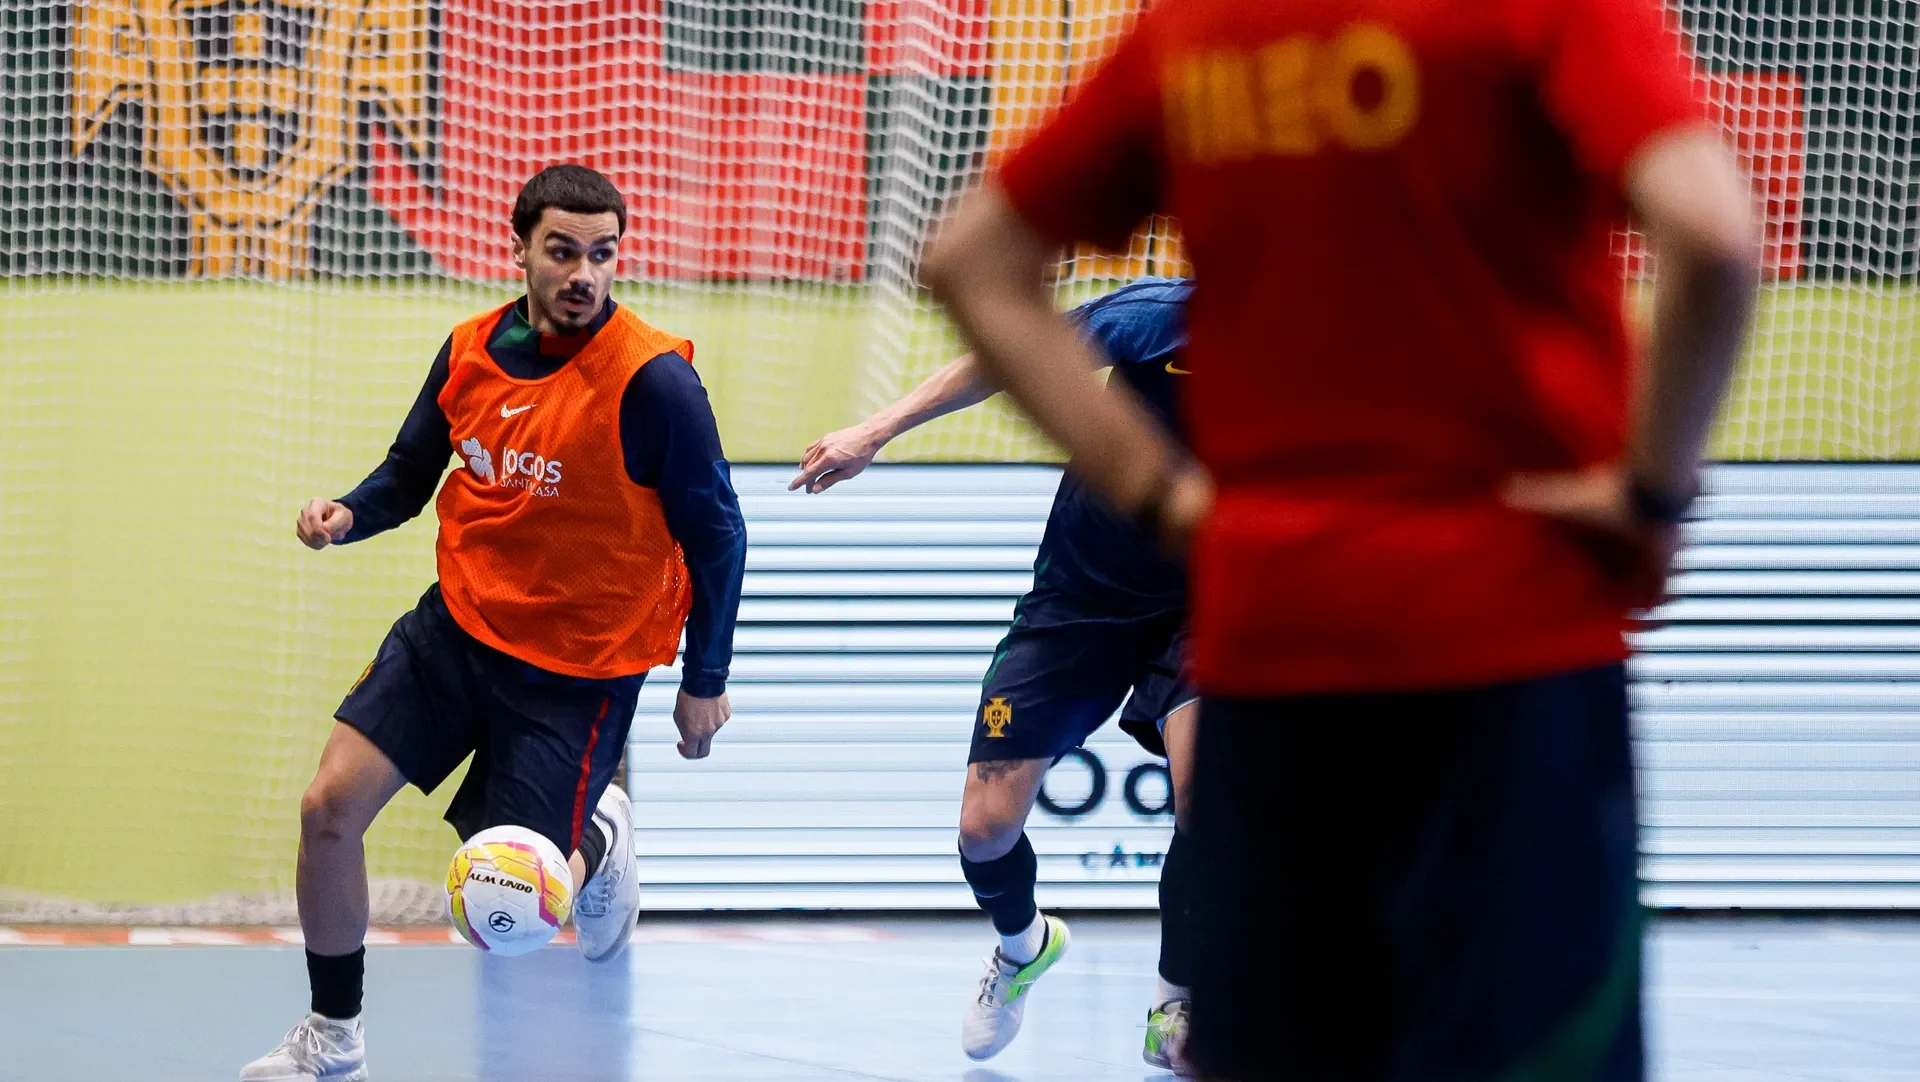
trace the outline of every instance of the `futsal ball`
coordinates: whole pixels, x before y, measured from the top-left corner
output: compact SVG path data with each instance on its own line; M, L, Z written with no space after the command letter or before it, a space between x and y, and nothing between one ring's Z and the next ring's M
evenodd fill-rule
M468 943L494 955L515 956L536 950L550 942L569 917L574 897L567 859L548 838L529 829L516 826L498 826L477 833L455 853L447 873L446 888L449 920Z

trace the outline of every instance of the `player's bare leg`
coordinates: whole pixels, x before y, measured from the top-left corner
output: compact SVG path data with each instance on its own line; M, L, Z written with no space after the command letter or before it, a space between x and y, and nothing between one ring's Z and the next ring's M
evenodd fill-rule
M381 750L355 728L337 721L322 754L319 770L302 798L296 889L300 919L308 951L321 956L341 956L360 950L369 920L369 900L363 835L383 808L405 784L405 779Z
M1195 701L1178 706L1164 721L1161 728L1168 755L1171 792L1177 827L1162 865L1160 886L1161 950L1156 992L1149 1010L1143 1057L1149 1064L1184 1075L1189 1072L1184 1056L1191 1006L1190 974L1191 956L1190 924L1191 842L1187 840L1187 821L1199 703Z
M1051 764L1043 759L989 761L970 764L963 791L960 821L960 851L970 861L985 862L1003 857L1015 848L1023 834L1025 825Z
M1194 700L1179 706L1167 718L1162 729L1163 740L1167 749L1177 832L1184 833L1188 830L1194 749L1199 721L1199 701Z
M242 1069L241 1082L362 1082L366 1077L365 1048L359 1014L364 972L364 940L370 913L363 838L370 824L406 781L395 766L369 739L352 727L336 721L316 774L300 802L301 827L296 876L296 892L313 992L312 1012L291 1030L276 1049Z
M986 958L986 969L963 1021L963 1050L973 1059L986 1059L998 1053L1018 1034L1030 986L1062 956L1069 940L1066 923L1038 912L1033 898L1038 862L1023 829L1051 763L1046 759L989 761L970 764L963 793L960 826L960 850L963 872L982 909L991 915L1002 944Z

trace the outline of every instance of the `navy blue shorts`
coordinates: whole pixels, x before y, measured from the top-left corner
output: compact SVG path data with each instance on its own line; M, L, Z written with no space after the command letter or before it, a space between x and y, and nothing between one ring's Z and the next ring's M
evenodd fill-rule
M984 680L968 762L1027 759L1056 759L1085 742L1125 702L1120 725L1153 755L1166 755L1159 727L1167 715L1196 696L1183 677L1184 611L1179 609L1141 610L1121 604L1107 605L1041 583L1019 601L1012 625L997 650Z
M1193 788L1195 982L1189 1055L1206 1074L1246 1081L1312 1079L1322 1082L1462 1082L1501 1078L1639 1082L1644 1076L1640 1003L1642 918L1638 898L1635 800L1624 667L1615 665L1492 687L1416 694L1366 694L1203 700Z
M578 846L580 831L619 765L645 674L605 681L554 674L479 643L453 620L436 584L393 625L370 666L346 696L335 717L366 735L413 785L430 794L471 754L474 761L444 816L464 838L496 825L517 825L537 831L570 855Z

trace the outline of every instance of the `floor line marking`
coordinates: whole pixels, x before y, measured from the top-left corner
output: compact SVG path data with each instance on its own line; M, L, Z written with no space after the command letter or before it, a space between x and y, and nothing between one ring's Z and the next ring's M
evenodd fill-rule
M304 937L299 927L235 926L21 926L0 926L0 947L74 947L303 946ZM845 926L810 928L800 925L762 927L688 924L647 924L637 928L631 941L638 944L713 944L759 947L804 946L824 947L896 941L902 936L873 926ZM368 947L466 945L455 930L446 924L369 928L366 940ZM577 942L573 929L566 927L555 938L549 947L571 947Z

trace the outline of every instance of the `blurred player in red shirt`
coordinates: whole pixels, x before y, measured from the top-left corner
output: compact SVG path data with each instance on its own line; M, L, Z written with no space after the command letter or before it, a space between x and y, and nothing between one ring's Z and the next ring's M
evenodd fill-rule
M1163 0L1065 109L959 210L929 251L924 272L989 372L1073 455L1075 469L1118 508L1191 553L1193 670L1203 695L1193 826L1204 869L1190 1058L1208 1076L1241 1079L1641 1079L1640 929L1623 636L1630 611L1656 601L1753 298L1757 244L1744 181L1692 97L1687 64L1650 0ZM1119 245L1153 211L1178 216L1195 266L1186 421L1196 465L1124 394L1098 394L1091 349L1053 309L1043 270L1061 244ZM1633 349L1609 239L1632 212L1661 260L1650 341Z

